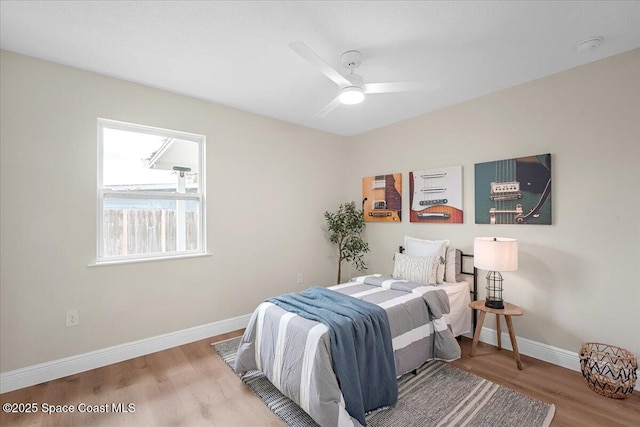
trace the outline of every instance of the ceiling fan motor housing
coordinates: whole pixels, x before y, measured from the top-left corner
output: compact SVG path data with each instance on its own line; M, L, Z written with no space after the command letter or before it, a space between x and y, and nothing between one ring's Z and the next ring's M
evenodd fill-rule
M348 51L342 54L341 60L344 67L349 70L349 74L344 77L351 83L351 86L343 87L340 91L338 98L342 104L351 105L358 104L364 100L363 79L359 74L353 73L353 70L361 64L361 55L359 51L351 50L353 51Z
M348 81L354 86L362 88L363 84L363 79L361 75L354 73L352 73L345 76Z

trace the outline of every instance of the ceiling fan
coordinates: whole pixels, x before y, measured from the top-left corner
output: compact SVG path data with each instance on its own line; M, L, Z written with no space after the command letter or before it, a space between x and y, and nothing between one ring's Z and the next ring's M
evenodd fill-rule
M361 52L354 50L344 52L341 56L341 63L348 70L348 74L345 76L333 68L312 50L303 41L296 41L289 44L290 48L292 49L331 80L338 85L339 89L338 95L320 111L316 115L322 117L327 115L342 104L351 105L360 103L365 100L365 95L396 92L417 91L431 89L425 82L398 82L376 83L364 83L362 77L353 71L361 65Z

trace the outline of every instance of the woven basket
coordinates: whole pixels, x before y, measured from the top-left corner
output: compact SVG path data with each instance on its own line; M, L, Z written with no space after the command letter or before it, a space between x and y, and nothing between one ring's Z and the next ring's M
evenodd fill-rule
M632 393L636 384L638 363L636 358L633 353L621 348L605 344L597 343L584 343L580 350L580 362L582 374L591 389L596 392L604 396L612 398L621 399L629 397Z

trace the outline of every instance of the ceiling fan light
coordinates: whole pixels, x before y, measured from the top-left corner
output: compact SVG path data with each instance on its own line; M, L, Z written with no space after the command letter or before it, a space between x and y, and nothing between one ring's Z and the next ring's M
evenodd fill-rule
M365 96L362 88L355 86L349 86L341 90L339 95L339 99L342 104L351 105L358 104L363 101Z

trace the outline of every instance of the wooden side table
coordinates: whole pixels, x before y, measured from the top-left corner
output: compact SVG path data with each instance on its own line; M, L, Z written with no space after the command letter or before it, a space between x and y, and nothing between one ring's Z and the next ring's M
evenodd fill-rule
M478 300L469 303L469 307L479 311L479 316L474 335L470 356L475 356L478 341L485 317L487 313L492 313L496 315L496 326L498 349L502 349L501 342L501 336L500 315L503 315L507 326L511 343L513 348L514 356L518 369L523 370L512 322L511 316L520 316L524 314L522 309L515 305L504 302L504 309L496 309L485 306L485 300Z

